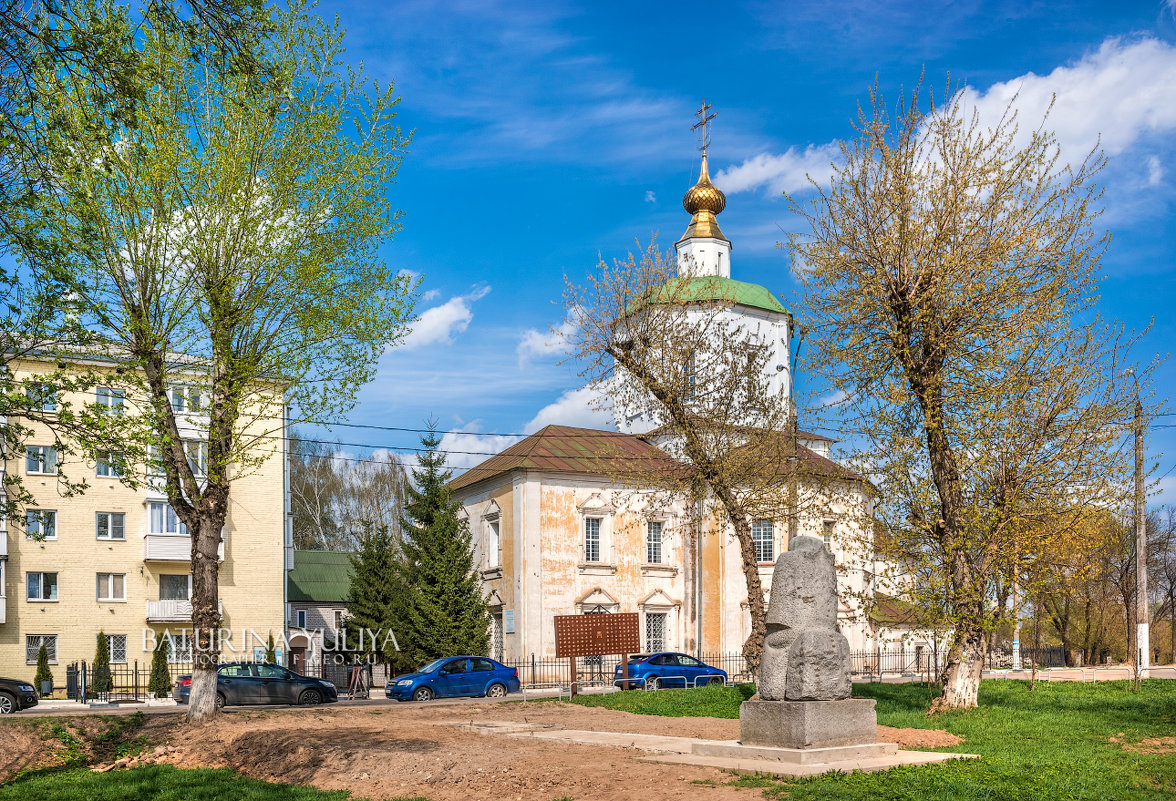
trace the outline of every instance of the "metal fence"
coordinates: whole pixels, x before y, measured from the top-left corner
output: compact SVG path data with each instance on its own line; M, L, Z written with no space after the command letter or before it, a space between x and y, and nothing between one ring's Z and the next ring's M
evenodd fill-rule
M66 682L67 698L81 702L119 703L147 701L150 696L148 689L151 675L151 663L135 662L110 665L111 690L96 692L95 670L93 664L82 661L68 664L66 670ZM355 668L359 668L361 675L361 697L365 697L372 685L373 665L366 663L355 663L327 661L305 663L298 672L302 675L328 681L335 685L341 694L346 694L352 686ZM178 678L192 673L192 662L174 662L168 664L170 677L169 696ZM230 660L251 662L254 660Z

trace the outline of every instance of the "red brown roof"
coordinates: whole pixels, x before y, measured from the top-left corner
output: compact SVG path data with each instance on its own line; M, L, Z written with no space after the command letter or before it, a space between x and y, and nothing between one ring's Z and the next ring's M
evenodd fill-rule
M621 474L633 461L644 460L672 469L676 464L667 454L644 440L635 436L615 432L556 425L549 425L453 479L449 484L450 489L457 490L503 473L518 469L589 474Z

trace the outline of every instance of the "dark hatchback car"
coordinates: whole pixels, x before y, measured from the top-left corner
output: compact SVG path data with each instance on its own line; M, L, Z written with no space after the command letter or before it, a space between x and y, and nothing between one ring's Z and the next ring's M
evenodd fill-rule
M622 665L617 663L614 674L614 684L624 689L645 687L649 689L695 687L707 684L725 684L728 677L724 670L714 667L686 654L671 652L663 652L647 655L633 655L629 661L629 686L624 686Z
M473 656L439 658L416 672L400 675L388 681L386 685L386 697L402 701L412 700L427 701L437 697L470 696L504 697L507 693L520 691L520 683L516 669L507 667L489 658Z
M38 705L38 695L34 687L30 682L6 678L0 678L0 714L7 714Z
M301 675L277 665L266 663L228 663L218 666L217 695L217 706L263 704L301 704L310 705L336 701L338 696L337 688L330 682ZM178 704L188 704L191 688L191 675L179 677L175 686L174 698Z

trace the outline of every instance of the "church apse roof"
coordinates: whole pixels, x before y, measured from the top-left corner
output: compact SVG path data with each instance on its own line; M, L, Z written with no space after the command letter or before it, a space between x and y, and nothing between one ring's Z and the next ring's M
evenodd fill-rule
M687 303L720 302L749 307L787 315L787 310L773 294L763 286L719 276L700 276L687 278L671 278L649 292L644 302L651 303Z

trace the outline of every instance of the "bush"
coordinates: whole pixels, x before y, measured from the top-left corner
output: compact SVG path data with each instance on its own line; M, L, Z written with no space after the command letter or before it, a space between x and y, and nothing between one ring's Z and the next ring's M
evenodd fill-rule
M49 666L48 655L46 646L43 643L38 650L37 665L34 682L37 690L40 693L42 683L48 681L51 685L54 679Z
M167 660L168 654L168 640L160 636L157 642L153 653L148 691L154 694L154 698L166 698L171 693L171 678Z
M97 636L96 651L92 668L93 676L91 690L96 693L107 693L113 690L113 682L110 665L110 648L109 643L104 632L99 632Z

